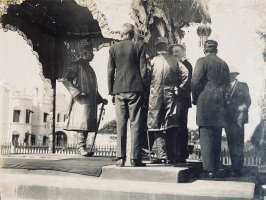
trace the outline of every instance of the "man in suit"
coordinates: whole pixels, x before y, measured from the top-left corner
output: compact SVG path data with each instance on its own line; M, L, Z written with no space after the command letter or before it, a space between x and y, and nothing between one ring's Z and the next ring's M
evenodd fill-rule
M190 62L186 59L185 54L185 48L183 45L179 44L173 44L175 45L170 45L168 49L169 50L169 54L174 56L178 58L181 62L187 69L189 73L188 76L188 87L184 90L180 90L178 96L178 105L177 107L178 119L180 123L180 127L178 128L177 139L177 159L178 157L177 163L185 163L189 155L188 150L188 130L187 126L188 118L188 109L192 107L191 102L191 94L190 96L191 90L190 85L192 74L192 66Z
M229 68L225 61L224 61L216 55L218 51L217 49L218 43L213 40L207 40L204 45L204 49L205 57L199 58L197 61L191 81L192 103L197 106L196 122L199 127L200 141L203 163L203 178L211 179L218 175L218 169L220 161L221 144L222 128L225 127L225 115L226 93L227 89L230 87Z
M231 159L231 176L239 176L241 175L244 162L244 156L243 152L244 148L244 124L248 123L248 110L251 104L251 99L249 93L249 89L247 84L243 82L240 82L236 79L239 74L235 66L230 66L230 89L227 94L226 117L226 123L225 130L227 138L228 146Z
M141 134L143 131L143 125L142 112L144 100L144 94L146 86L147 73L147 69L145 47L143 43L136 42L132 41L134 34L134 26L128 23L123 25L121 31L120 30L122 41L119 42L111 46L109 51L108 74L108 83L109 95L115 95L115 108L117 123L117 161L116 166L123 167L125 163L126 153L127 123L128 119L130 120L131 140L131 166L145 166L145 164L141 162L142 152L142 147Z

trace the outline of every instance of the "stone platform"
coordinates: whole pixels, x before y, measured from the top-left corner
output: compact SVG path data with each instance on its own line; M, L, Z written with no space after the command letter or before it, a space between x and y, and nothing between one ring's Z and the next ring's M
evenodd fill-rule
M136 181L116 180L106 179L76 174L71 174L63 172L57 172L57 175L52 175L47 171L40 174L34 170L33 172L24 170L16 170L0 169L0 184L1 196L3 200L16 199L24 200L29 199L52 200L59 199L70 200L74 199L85 200L89 199L96 200L100 200L104 199L109 200L135 200L139 199L152 200L175 200L179 199L186 200L211 200L224 199L228 200L237 199L253 199L255 183L222 181L206 181L198 180L188 183L172 183L158 182Z
M13 165L17 162L23 163L20 159L23 159L23 155L14 155L8 158L10 162L14 168L4 168L0 169L0 189L2 199L52 199L77 199L81 200L85 199L130 200L140 199L157 200L197 199L201 200L216 199L253 199L254 195L256 178L253 180L250 175L243 179L239 178L232 179L219 179L212 181L197 180L197 178L202 167L200 162L190 162L186 164L174 166L166 165L153 165L149 164L145 167L132 167L126 166L121 168L115 166L112 160L105 165L101 163L107 158L103 158L100 162L97 157L91 158L80 158L75 155L42 155L42 166L46 162L55 165L59 162L56 167L60 167L65 164L74 168L67 172L56 170L50 170L50 168L30 169L20 167L25 167L27 162L32 163L40 163L40 155L28 155L24 158L24 165ZM96 162L101 165L101 172L99 177L82 174L73 173L76 166L71 166L78 160L84 169L96 166L91 162ZM7 157L1 156L6 158L1 160L7 162ZM5 166L4 162L1 166ZM249 180L248 183L245 179Z

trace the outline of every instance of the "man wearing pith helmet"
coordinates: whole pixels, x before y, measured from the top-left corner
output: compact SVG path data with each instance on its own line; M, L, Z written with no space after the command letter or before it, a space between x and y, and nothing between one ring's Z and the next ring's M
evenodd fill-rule
M228 145L231 161L231 176L239 176L242 174L242 170L244 162L244 156L243 152L244 148L244 124L248 123L248 110L251 104L251 98L250 98L248 85L244 82L241 82L236 79L240 73L235 66L229 66L230 74L230 88L227 93L226 116L226 123L225 130L227 138Z
M204 52L205 56L198 59L195 67L191 82L192 99L192 103L197 106L196 122L199 127L200 141L203 163L203 178L211 179L219 175L219 169L221 146L221 142L222 130L225 126L225 114L226 92L230 85L229 70L228 66L225 61L224 61L216 55L218 51L218 43L213 40L207 40L204 45Z

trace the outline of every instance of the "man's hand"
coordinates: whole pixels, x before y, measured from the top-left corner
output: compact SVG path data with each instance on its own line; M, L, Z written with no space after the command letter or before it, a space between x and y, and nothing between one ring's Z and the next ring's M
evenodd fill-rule
M109 104L108 103L108 100L107 99L103 99L102 103L105 105Z

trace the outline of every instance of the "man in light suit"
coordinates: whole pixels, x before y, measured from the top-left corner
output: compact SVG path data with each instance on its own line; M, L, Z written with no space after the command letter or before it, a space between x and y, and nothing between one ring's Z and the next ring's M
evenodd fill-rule
M218 174L220 160L221 144L222 128L225 127L225 115L226 93L227 89L230 87L229 68L225 61L224 61L216 55L218 51L217 49L218 43L213 40L207 40L204 45L204 49L205 57L200 58L197 60L191 82L192 98L193 99L192 103L197 106L196 122L199 127L200 141L203 163L203 178L210 179L215 178Z
M108 83L109 95L115 95L115 108L117 123L117 161L116 165L120 167L124 167L126 156L127 121L130 120L131 138L131 166L137 167L138 166L146 166L141 160L142 154L142 146L141 135L143 131L143 115L142 111L144 102L144 94L146 86L147 74L146 56L144 43L136 42L132 41L134 34L134 25L126 23L122 27L120 33L123 40L111 46L109 51L108 74Z
M230 88L227 94L226 117L226 123L225 130L227 137L228 146L231 159L231 176L239 176L242 174L242 170L244 162L244 156L243 152L244 148L244 124L248 123L248 110L251 104L251 99L249 93L249 89L247 84L243 82L239 82L236 78L239 74L235 66L230 66Z

